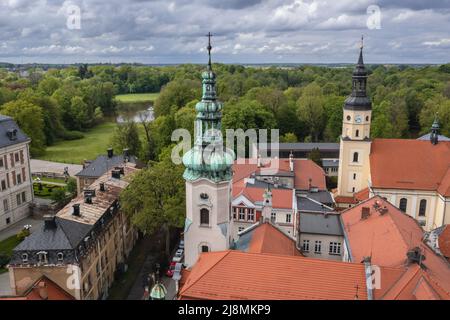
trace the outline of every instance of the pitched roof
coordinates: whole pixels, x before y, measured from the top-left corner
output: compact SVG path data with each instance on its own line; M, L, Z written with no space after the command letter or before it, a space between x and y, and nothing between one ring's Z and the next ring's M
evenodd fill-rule
M20 143L30 141L30 138L24 133L13 119L13 118L4 115L0 115L0 148L1 148ZM10 139L7 132L11 130L16 130L16 139Z
M333 209L325 205L320 202L303 195L297 195L297 208L299 211L316 212L328 213L333 212Z
M292 209L293 201L294 190L290 189L271 189L272 197L272 207L279 209ZM265 190L264 188L245 187L238 195L233 192L233 197L237 197L242 194L249 200L254 203L262 203L264 199L263 197Z
M0 297L0 300L74 300L74 297L61 288L61 287L51 280L45 276L41 276L22 296Z
M428 190L437 191L444 196L450 196L450 182L448 182L450 163L450 141L442 141L435 145L431 144L429 141L406 139L376 139L372 141L370 157L371 180L373 188L387 188L417 190Z
M113 169L114 166L118 166L124 164L124 157L123 153L118 155L114 155L110 158L106 155L100 155L93 161L83 169L74 176L80 177L97 178L105 174L108 170ZM138 159L134 156L129 156L128 162L135 164L139 163Z
M362 261L364 257L371 257L372 264L387 267L410 267L411 265L407 259L407 252L416 247L420 248L425 258L423 261L428 276L448 293L450 292L450 266L447 261L438 255L429 247L423 241L423 231L415 219L404 213L384 199L378 196L375 196L368 200L361 203L356 206L341 213L341 220L350 250L352 261L358 262ZM368 208L370 214L368 218L364 219L361 218L362 208ZM382 208L386 208L388 211L382 214L374 208L375 203Z
M239 238L236 244L236 249L241 251L255 253L268 253L286 255L301 255L300 251L296 248L296 243L295 239L290 237L269 222L264 222L248 228L239 233Z
M262 166L258 168L257 164L249 163L248 158L244 161L241 159L236 160L233 166L233 187L237 185L242 187L243 183L243 179L248 178L253 174L260 175L271 175L294 176L294 185L295 189L306 190L310 189L310 184L320 190L326 190L326 176L324 170L318 165L311 160L307 159L294 159L294 171L290 172L289 159L282 158L280 159L261 159Z
M280 300L306 300L310 299L353 300L357 291L360 300L367 300L367 294L365 272L363 264L340 262L293 256L243 252L235 251L214 252L202 253L190 272L180 292L179 299L263 300L267 299Z

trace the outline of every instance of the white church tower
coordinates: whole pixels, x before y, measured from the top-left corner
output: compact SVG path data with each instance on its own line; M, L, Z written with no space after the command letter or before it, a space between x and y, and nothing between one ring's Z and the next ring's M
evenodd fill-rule
M183 163L186 168L183 176L186 181L186 216L184 236L185 246L185 263L187 267L193 266L202 252L227 250L230 246L231 236L231 223L230 214L232 167L234 159L234 153L230 150L224 149L221 131L221 121L223 104L216 99L216 74L212 71L211 60L211 34L209 33L208 49L209 59L207 70L202 73L202 84L203 92L202 99L196 106L195 136L194 147L183 156Z
M356 192L368 187L368 181L370 173L370 166L369 159L371 144L370 131L372 107L370 98L367 95L366 89L367 81L367 72L363 60L363 43L361 42L359 58L352 75L352 93L346 100L343 109L343 120L342 133L340 141L340 153L338 179L338 190L337 195L343 197L351 197Z

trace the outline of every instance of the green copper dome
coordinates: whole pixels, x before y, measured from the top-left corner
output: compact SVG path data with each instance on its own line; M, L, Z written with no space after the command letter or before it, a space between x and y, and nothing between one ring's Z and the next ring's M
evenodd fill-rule
M201 101L197 103L195 108L197 113L195 124L195 146L183 156L183 163L186 168L183 177L187 180L193 181L201 178L205 178L215 182L226 181L230 180L232 175L232 167L235 156L233 151L223 147L223 140L221 130L221 122L223 106L222 102L217 100L216 89L216 76L212 69L210 55L211 46L209 41L208 47L209 59L207 70L202 73L202 86L203 92Z
M167 294L167 290L163 284L159 283L158 283L153 286L153 287L150 294L150 298L153 300L165 300L166 294Z

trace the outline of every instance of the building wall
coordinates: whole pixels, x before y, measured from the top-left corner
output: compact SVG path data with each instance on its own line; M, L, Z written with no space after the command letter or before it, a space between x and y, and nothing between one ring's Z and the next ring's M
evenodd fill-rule
M32 186L32 181L30 169L28 143L21 143L16 145L6 147L0 149L0 230L1 230L21 220L30 214L30 204L34 198Z
M324 259L331 260L342 261L344 254L345 250L344 245L344 237L342 236L327 235L306 233L300 233L299 238L298 247L303 249L304 240L309 240L309 251L307 252L302 250L303 254L308 257ZM330 242L336 242L340 244L340 254L330 254L329 252ZM314 253L315 245L315 241L321 241L321 253Z
M423 227L425 231L429 231L443 225L450 215L449 198L444 198L434 191L412 190L390 189L385 189L373 188L369 196L378 195L385 198L394 205L399 208L400 206L400 200L403 198L407 199L406 213L417 220ZM420 202L422 199L427 201L425 216L419 216Z
M93 183L94 183L97 178L78 177L77 177L76 176L77 184L77 191L78 195L80 195L86 187L87 187Z
M341 148L338 175L338 195L350 197L356 192L368 187L370 164L369 160L371 141L347 141L341 139ZM356 151L359 155L358 158L358 162L353 162L353 156Z
M97 246L90 251L80 262L80 265L67 265L15 266L9 268L11 288L15 294L21 295L30 288L31 285L44 275L56 283L62 288L77 299L86 300L91 300L104 298L108 295L108 291L114 281L114 275L117 269L119 263L125 262L137 239L137 231L131 225L123 213L119 212L107 226L97 240Z
M193 182L189 181L186 182L186 217L190 224L185 226L184 240L185 242L185 264L188 266L195 264L203 246L207 246L210 251L219 251L228 249L231 238L233 227L232 219L230 218L231 188L231 184L229 180L221 183L214 183L206 179L201 179ZM205 225L201 225L200 220L200 212L203 208L209 211L209 224ZM203 192L210 197L206 200L202 200L200 196Z

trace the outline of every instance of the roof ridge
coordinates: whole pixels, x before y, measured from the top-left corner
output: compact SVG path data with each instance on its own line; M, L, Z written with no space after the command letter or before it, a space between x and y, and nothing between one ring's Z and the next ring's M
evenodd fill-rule
M387 295L392 291L393 291L395 286L398 284L399 284L400 280L407 274L410 269L408 268L406 268L404 272L402 274L392 285L385 293L381 298L383 298ZM419 266L418 265L414 265L415 270L416 269L410 277L406 284L400 288L403 290L412 280L417 273L421 270ZM399 293L398 291L395 295L395 298L397 298L401 291L401 289Z

